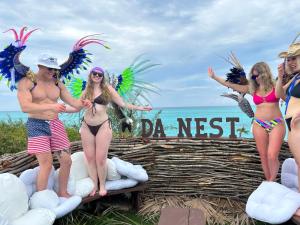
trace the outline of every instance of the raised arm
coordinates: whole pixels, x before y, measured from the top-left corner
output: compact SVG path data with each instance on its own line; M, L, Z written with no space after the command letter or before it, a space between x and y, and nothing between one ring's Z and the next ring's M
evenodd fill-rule
M215 80L219 83L224 86L232 89L238 92L243 93L249 93L249 86L247 85L242 85L236 84L229 82L222 78L216 75L211 67L208 68L208 73L209 77Z
M278 66L278 78L276 82L275 89L275 94L277 97L282 99L285 100L286 96L285 91L283 85L284 68L284 64L283 63Z
M93 105L92 104L89 100L77 99L73 98L65 86L62 82L59 82L60 93L60 97L62 100L64 102L73 107L74 108L69 107L68 110L68 112L76 112L80 111L83 107L89 108Z
M119 94L117 92L111 85L107 85L112 98L112 101L122 108L126 108L132 110L148 111L152 110L152 108L148 106L139 106L131 104L129 104L123 101L123 100Z
M289 81L289 82L284 85L283 84L284 68L284 63L283 63L278 66L278 78L276 82L275 93L277 97L279 97L284 100L286 99L286 91L295 77Z
M33 102L32 99L32 95L30 91L32 87L32 83L28 78L24 78L19 82L18 87L17 95L21 108L22 112L27 113L36 113L43 112L49 110L50 110L56 113L64 112L65 110L65 105L56 103L52 104L48 104L44 103L38 104Z

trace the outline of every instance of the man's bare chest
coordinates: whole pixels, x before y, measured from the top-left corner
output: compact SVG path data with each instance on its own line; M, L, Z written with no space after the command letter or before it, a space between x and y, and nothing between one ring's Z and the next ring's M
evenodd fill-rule
M60 96L60 91L59 87L54 84L47 84L37 83L35 87L33 89L31 93L32 93L32 97L34 102L38 102L45 101L49 100L53 102L56 102Z

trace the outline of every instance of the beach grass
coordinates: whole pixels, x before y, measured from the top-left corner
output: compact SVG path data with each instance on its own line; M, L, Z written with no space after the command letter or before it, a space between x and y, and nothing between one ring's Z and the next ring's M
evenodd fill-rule
M158 225L159 216L153 217L151 219L148 217L140 215L135 212L131 211L123 211L116 209L112 208L108 208L107 210L101 213L95 214L90 213L82 210L77 210L66 216L62 218L55 221L54 225L95 225L93 224L102 225ZM240 223L236 221L232 223L225 223L219 224L221 223L208 222L205 224L210 225L237 225L241 224L246 225L267 225L269 224L257 221L253 221L253 223ZM284 224L289 224L288 222Z
M108 209L101 213L96 214L92 214L82 210L77 210L70 214L60 219L56 220L55 225L95 225L93 224L102 225L153 225L157 224L157 220L149 220L145 217L141 216L138 214L132 211L122 211L112 208L108 208Z
M9 118L9 119L4 121L0 121L0 155L2 155L6 153L16 153L25 150L27 145L27 138L26 127L25 123L21 120L13 120ZM74 126L68 126L66 128L68 136L71 142L80 140L80 135L78 131L78 127Z

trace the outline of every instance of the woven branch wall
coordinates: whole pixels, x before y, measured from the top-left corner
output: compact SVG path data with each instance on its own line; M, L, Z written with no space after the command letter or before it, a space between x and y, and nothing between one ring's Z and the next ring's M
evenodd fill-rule
M245 201L249 195L260 184L264 177L261 167L258 153L253 139L207 139L203 140L195 139L184 139L152 140L144 141L140 139L114 139L109 150L109 157L116 156L135 164L142 164L148 172L150 178L149 187L146 192L147 194L160 195L201 195L213 197L232 198ZM0 157L0 173L9 172L17 175L27 169L37 166L37 162L33 156L29 156L26 152L21 152L16 154L4 155ZM291 156L286 143L284 143L280 153L280 162ZM82 151L81 142L74 142L72 145L72 152ZM54 163L57 168L58 165L56 159Z

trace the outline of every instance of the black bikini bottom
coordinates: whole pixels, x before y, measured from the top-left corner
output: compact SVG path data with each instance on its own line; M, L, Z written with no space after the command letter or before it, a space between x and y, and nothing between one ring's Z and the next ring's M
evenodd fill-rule
M109 123L110 129L111 127L111 120L109 118L101 123L101 124L93 126L94 125L91 125L87 124L85 120L84 119L83 117L82 122L83 122L87 125L91 133L95 136L96 136L99 130L104 123L108 121Z
M285 120L288 127L289 131L291 131L291 126L290 125L292 118L291 116L290 118L286 118Z

